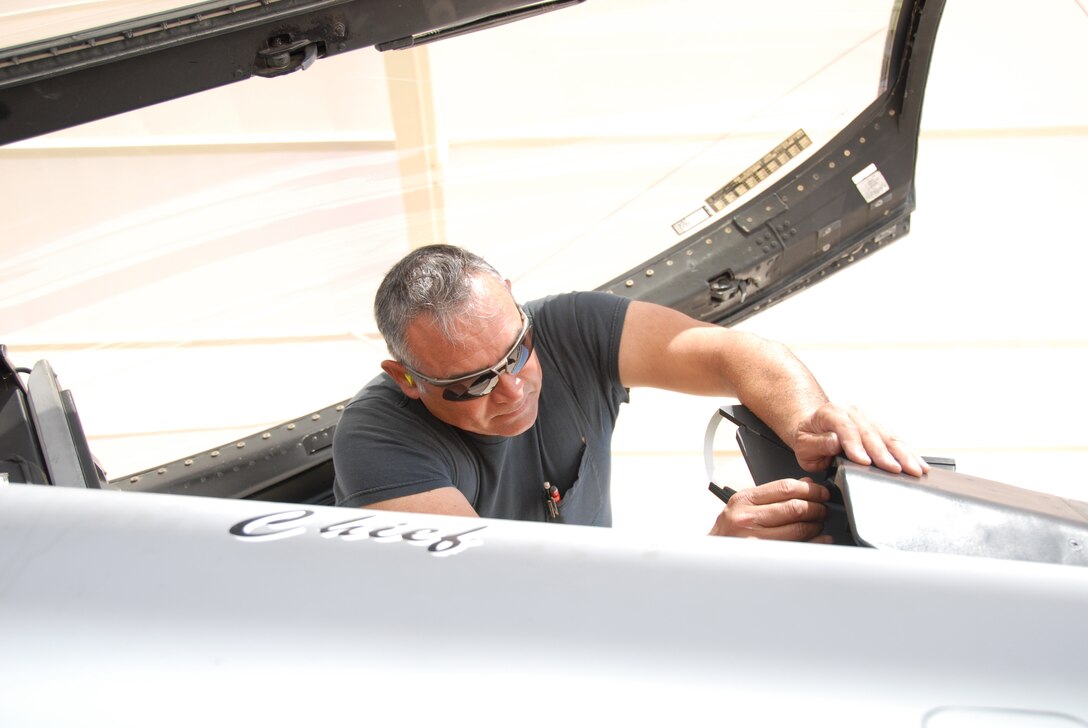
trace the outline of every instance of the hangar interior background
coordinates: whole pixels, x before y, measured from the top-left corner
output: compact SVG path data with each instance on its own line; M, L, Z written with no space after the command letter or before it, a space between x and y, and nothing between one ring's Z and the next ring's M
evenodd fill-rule
M818 142L874 98L890 3L767 4L725 12L711 0L686 0L682 7L641 1L591 0L575 8L407 52L380 54L372 50L320 60L307 71L273 81L255 80L2 148L0 338L19 367L46 357L75 397L95 454L113 478L236 439L350 396L375 373L385 351L371 320L370 303L380 275L410 246L441 239L475 249L509 275L520 298L598 285L677 241L670 225L799 126ZM1088 157L1088 10L1082 0L1050 0L1025 11L1021 3L950 0L945 10L926 94L911 234L888 249L738 326L790 344L839 403L858 404L924 453L955 457L962 472L1086 500L1088 339L1082 294L1085 235L1080 213ZM615 527L689 533L708 530L719 505L707 491L701 452L703 432L717 400L636 390L614 437ZM0 4L0 45L108 21L136 6L133 2L56 3L44 9L27 0ZM732 483L746 479L734 444L725 432L716 443L720 475Z

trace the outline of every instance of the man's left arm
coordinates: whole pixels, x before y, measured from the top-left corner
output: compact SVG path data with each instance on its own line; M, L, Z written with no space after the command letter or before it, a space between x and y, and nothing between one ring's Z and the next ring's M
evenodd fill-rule
M793 449L802 468L811 472L826 468L834 456L843 453L853 461L920 477L929 467L902 442L871 421L860 410L833 405L806 366L785 346L752 334L698 321L667 307L632 300L627 312L620 344L619 373L625 387L647 386L696 395L733 397L741 401L778 434Z

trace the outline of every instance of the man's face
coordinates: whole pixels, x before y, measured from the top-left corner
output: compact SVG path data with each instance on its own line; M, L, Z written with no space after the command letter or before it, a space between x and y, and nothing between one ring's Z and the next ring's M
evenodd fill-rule
M468 315L456 325L458 340L451 343L426 316L418 318L407 328L408 343L419 372L436 379L450 379L492 367L504 359L517 342L523 323L519 310L507 287L495 278L484 276L477 279L477 289L483 305L478 308L479 315ZM528 430L536 420L542 375L535 350L518 374L501 373L497 386L486 396L460 401L446 401L440 388L424 382L419 389L405 388L407 396L417 396L434 416L446 423L466 431L486 435L514 436Z

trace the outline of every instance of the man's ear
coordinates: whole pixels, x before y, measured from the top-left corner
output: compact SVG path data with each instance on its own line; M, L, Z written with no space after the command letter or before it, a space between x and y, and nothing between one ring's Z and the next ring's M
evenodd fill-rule
M382 369L386 372L401 389L406 396L412 399L419 399L421 395L418 385L402 363L392 360L384 360L381 364Z

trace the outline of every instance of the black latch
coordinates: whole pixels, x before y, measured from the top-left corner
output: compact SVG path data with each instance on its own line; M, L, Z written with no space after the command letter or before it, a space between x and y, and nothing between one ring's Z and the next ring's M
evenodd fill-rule
M319 44L306 38L295 39L289 34L280 34L269 39L264 47L257 51L255 75L268 78L306 69L318 58Z
M755 283L749 279L737 279L731 271L726 271L723 275L709 282L708 287L711 300L717 302L723 302L731 300L739 295L739 300L742 304L747 298L749 289Z

